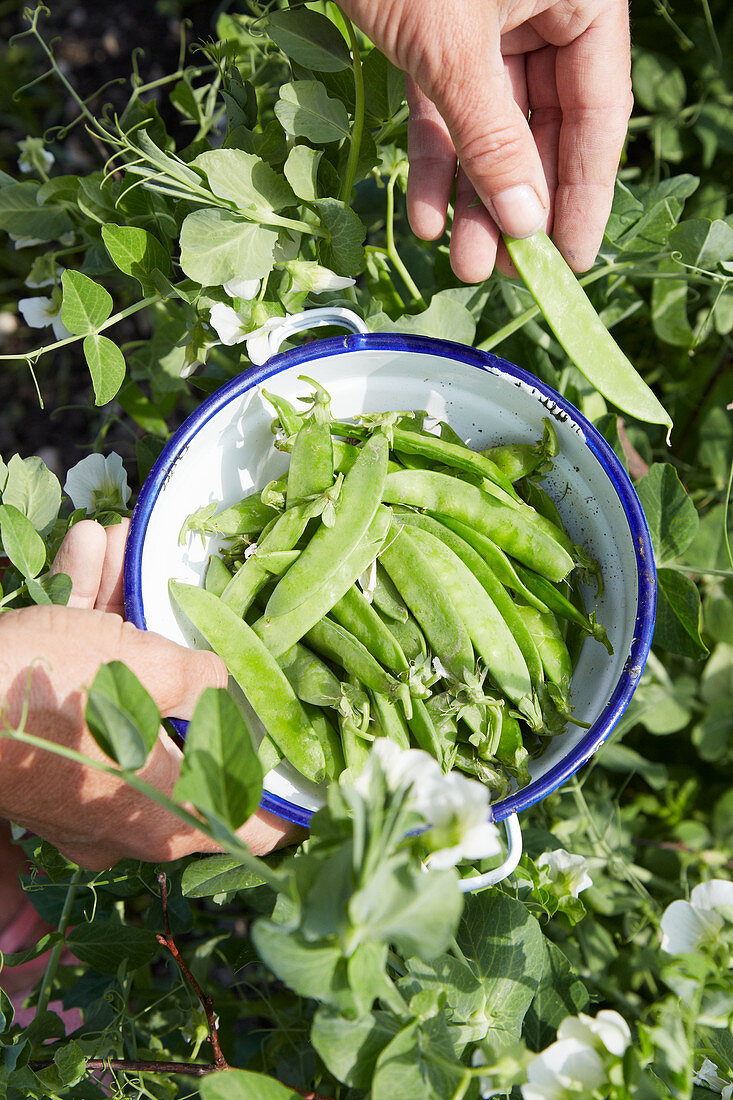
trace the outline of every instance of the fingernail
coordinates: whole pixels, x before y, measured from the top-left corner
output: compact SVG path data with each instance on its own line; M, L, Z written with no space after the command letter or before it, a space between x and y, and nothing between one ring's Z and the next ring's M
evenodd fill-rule
M526 238L544 227L547 213L542 205L536 192L530 185L516 185L494 195L492 203L493 212L502 232L511 237Z

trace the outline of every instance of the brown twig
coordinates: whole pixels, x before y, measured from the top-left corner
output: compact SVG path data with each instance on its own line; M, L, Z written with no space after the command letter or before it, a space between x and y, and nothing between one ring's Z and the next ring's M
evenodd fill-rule
M87 1059L86 1066L87 1071L98 1070L114 1070L122 1072L145 1072L177 1074L196 1077L202 1077L220 1070L218 1066L211 1064L156 1061L142 1061L118 1059ZM53 1066L54 1062L50 1060L42 1061L29 1061L29 1067L34 1071L39 1071Z
M221 1050L218 1034L218 1030L212 998L204 993L180 954L173 939L168 912L167 887L167 881L165 872L158 872L157 877L160 889L165 929L165 935L157 934L157 941L163 946L168 948L180 970L193 989L200 1001L205 1013L209 1030L209 1038L214 1056L214 1069L223 1070L230 1068Z

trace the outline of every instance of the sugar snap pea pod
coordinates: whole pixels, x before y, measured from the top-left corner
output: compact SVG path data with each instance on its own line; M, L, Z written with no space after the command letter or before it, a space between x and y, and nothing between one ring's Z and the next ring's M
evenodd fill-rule
M530 777L528 769L528 752L524 746L520 727L516 717L512 715L505 709L502 719L500 737L495 756L516 779L521 788L530 782Z
M346 670L349 675L357 680L367 689L401 701L407 715L412 711L412 703L407 684L402 683L385 671L364 645L345 628L327 618L323 618L309 629L304 637L310 647L331 661L337 663Z
M385 625L381 618L357 587L353 585L331 610L328 615L357 638L385 668L396 674L408 670L408 661L395 637Z
M334 459L330 423L330 397L325 389L313 380L299 375L301 380L310 382L314 387L312 412L304 421L296 435L291 454L287 485L287 504L288 508L306 499L324 492L333 485L334 469Z
M280 426L287 436L295 435L301 427L305 417L286 399L270 392L262 388L261 393L274 408L277 419L275 423L277 428L277 420Z
M266 774L278 765L283 760L283 755L269 735L265 734L262 738L258 747L257 754L264 773Z
M338 704L341 694L340 682L327 665L303 645L297 643L281 657L278 662L298 698L303 702L319 707L333 707Z
M205 589L219 598L231 579L232 575L220 558L213 556L209 559L206 569L205 578Z
M186 537L189 533L200 534L219 534L225 536L254 537L259 535L268 522L278 517L279 513L277 509L261 502L260 490L245 497L240 501L217 514L213 514L216 508L215 504L203 506L189 515L182 526L179 536L179 544L184 545Z
M574 563L572 556L552 537L537 527L529 510L511 508L497 501L484 491L446 474L423 471L404 471L387 475L384 491L384 500L390 503L407 504L456 519L490 538L494 543L520 561L551 580L561 580L572 570Z
M642 421L666 425L671 430L672 420L652 391L639 375L604 325L574 274L546 234L541 231L526 239L504 238L509 253L519 272L556 337L576 366L598 391L620 409Z
M502 550L488 538L462 523L443 514L438 521L460 536L477 551L504 586L521 595L524 600L539 611L545 612L549 609L522 581L515 566Z
M283 754L300 773L315 782L321 782L325 772L325 760L322 747L288 681L276 661L250 627L216 597L202 589L172 579L168 584L171 597L213 649L224 661L230 674L239 685L271 738Z
M518 564L517 571L526 587L546 605L547 610L551 611L556 616L577 624L585 632L603 644L611 656L613 653L613 648L608 638L605 628L596 621L594 613L588 616L571 602L568 598L546 579Z
M536 471L547 473L552 467L552 459L556 457L559 451L557 435L550 419L546 417L543 420L544 430L542 439L534 444L512 443L487 449L482 452L485 456L490 457L509 479L513 482Z
M428 532L434 537L440 539L453 553L457 555L483 587L517 644L526 664L532 685L535 689L543 678L542 664L534 642L512 599L491 569L477 551L457 534L432 517L414 512L395 513L395 522L405 522L408 526Z
M403 622L398 619L387 616L380 609L378 612L386 625L395 637L409 662L423 661L427 655L427 645L423 634L413 616L408 613L407 619Z
M450 767L449 760L451 756L451 746L447 745L441 737L434 724L431 715L424 702L419 699L414 699L412 714L408 721L408 726L411 734L418 747L432 755L438 762L444 771L448 771Z
M434 566L436 574L465 625L475 648L493 680L504 694L515 703L532 728L539 729L543 721L533 691L533 685L524 656L510 628L481 583L452 549L428 531L424 530L420 532L420 544Z
M366 534L350 553L336 564L336 568L324 578L313 577L309 593L293 610L281 615L274 616L269 612L273 597L282 581L278 582L262 616L255 625L255 629L268 648L275 656L279 656L302 638L306 631L326 615L376 557L383 544L391 522L391 510L380 505ZM285 580L299 562L286 573Z
M440 438L450 443L466 448L469 446L456 431L445 421L439 421L438 424Z
M465 470L470 473L477 473L502 489L513 499L520 500L510 480L499 468L485 452L476 452L462 445L457 445L428 432L421 433L405 430L396 426L393 429L393 446L395 450L419 455L431 461L432 465L439 464Z
M370 586L369 591L362 585L364 592L367 597L371 594L373 606L389 618L405 623L409 616L409 611L383 567L379 562L375 562L375 571L374 582Z
M548 494L539 486L534 478L529 477L522 480L517 486L525 500L541 518L538 522L550 530L562 532L558 537L560 542L574 558L577 564L584 572L586 576L592 577L595 581L598 597L602 597L604 585L599 563L582 546L574 545L565 527L556 504Z
M338 725L346 766L354 779L362 771L367 761L370 748L370 742L374 739L370 729L370 720L371 716L370 699L366 692L357 683L343 683L341 704L338 709Z
M355 445L332 437L332 442L334 469L335 472L341 472L345 474L351 469L359 453L359 448Z
M474 653L468 630L427 557L423 554L420 543L407 528L394 524L386 544L379 557L404 600L412 612L430 644L432 650L455 679L461 681L465 670L472 670L474 666Z
M351 554L365 535L379 507L385 482L389 448L386 436L382 432L373 434L364 444L355 462L344 478L339 498L335 505L335 521L332 526L320 526L299 558L278 585L268 603L267 614L271 617L280 616L293 611L307 600L314 585L321 584L340 568L340 563Z
M568 692L573 670L569 653L554 616L551 612L544 614L538 612L533 608L522 605L517 605L518 610L534 639L548 680Z
M304 703L303 707L312 727L322 746L325 759L325 779L330 782L337 779L345 767L343 748L340 735L327 715L320 706Z
M370 697L373 715L380 729L382 735L387 737L396 742L402 749L410 748L409 728L401 710L392 700L382 694L370 692Z

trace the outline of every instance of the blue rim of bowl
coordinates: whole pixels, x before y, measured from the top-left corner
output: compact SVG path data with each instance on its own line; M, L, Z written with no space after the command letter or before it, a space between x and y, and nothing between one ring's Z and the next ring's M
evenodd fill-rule
M651 536L641 505L628 475L608 443L571 403L531 373L497 356L457 343L429 337L371 333L315 341L273 356L264 365L252 367L221 387L198 407L169 440L148 475L132 515L126 549L123 574L125 617L140 629L147 629L142 598L141 569L145 534L156 500L182 451L208 421L234 398L266 382L286 369L348 351L379 350L416 352L452 359L491 373L501 373L532 389L572 420L583 431L584 441L609 478L623 508L632 536L637 568L637 613L633 640L619 681L599 716L578 744L545 774L492 806L494 820L501 820L542 800L572 776L609 736L631 700L644 668L653 637L656 608L656 569ZM260 807L299 825L308 825L313 811L269 792L263 792ZM175 729L184 738L188 722L170 719Z

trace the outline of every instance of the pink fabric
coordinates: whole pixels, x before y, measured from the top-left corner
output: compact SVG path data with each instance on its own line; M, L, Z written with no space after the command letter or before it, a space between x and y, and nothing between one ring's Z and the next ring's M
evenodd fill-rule
M0 973L0 986L6 990L15 1011L14 1022L24 1028L34 1019L36 1011L34 1007L23 1009L22 1004L42 978L51 949L39 957ZM0 933L0 951L4 954L13 954L30 947L52 928L39 915L29 901L24 901L16 916ZM49 1010L58 1014L65 1026L67 1036L82 1025L82 1017L78 1008L64 1009L61 1001L49 1002ZM63 949L60 962L67 965L77 961L70 951ZM6 981L12 988L6 988Z

